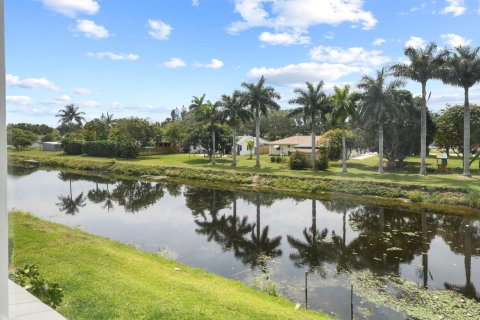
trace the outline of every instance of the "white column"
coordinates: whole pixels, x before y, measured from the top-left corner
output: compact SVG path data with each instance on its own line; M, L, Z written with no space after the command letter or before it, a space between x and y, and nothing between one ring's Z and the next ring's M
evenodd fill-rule
M8 218L6 200L7 200L6 189L7 170L6 127L6 103L5 80L5 57L4 34L4 0L0 0L0 320L8 320Z

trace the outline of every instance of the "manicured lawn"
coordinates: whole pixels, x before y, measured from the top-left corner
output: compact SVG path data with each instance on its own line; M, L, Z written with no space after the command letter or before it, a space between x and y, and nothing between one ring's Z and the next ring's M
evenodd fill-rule
M88 234L81 231L41 220L22 212L10 213L11 223L10 233L14 234L14 266L22 266L28 263L36 263L46 279L59 283L64 288L64 302L58 310L69 319L262 319L327 319L325 315L315 312L294 309L294 304L282 298L274 297L250 288L240 282L226 279L164 259L152 254L142 252L123 244Z
M289 170L287 162L278 164L270 162L270 158L267 154L261 157L261 170L255 169L255 158L249 160L249 156L239 156L237 168L231 168L231 157L217 159L217 163L214 167L204 155L173 154L165 155L144 156L134 160L116 159L121 163L174 167L223 170L234 170L238 172L245 172L307 177L320 177L336 179L413 184L431 186L437 186L459 187L480 189L479 166L478 160L471 165L473 178L466 178L461 175L461 170L456 172L455 167L462 167L462 160L452 156L449 160L449 174L430 174L425 177L418 175L419 167L419 157L410 157L406 159L406 167L398 170L380 175L376 173L378 161L376 156L361 160L348 160L349 173L341 174L341 161L332 161L329 169L324 172L313 172L309 170L299 171ZM107 161L111 159L82 156L71 156L65 155L61 152L45 152L37 150L18 151L10 150L10 154L23 156L79 159L97 161ZM432 154L427 161L428 167L432 169L436 168L436 155Z

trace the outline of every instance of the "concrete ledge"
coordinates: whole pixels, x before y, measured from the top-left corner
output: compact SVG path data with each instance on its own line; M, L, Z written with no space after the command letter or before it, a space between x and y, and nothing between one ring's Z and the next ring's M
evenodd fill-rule
M42 302L37 298L23 288L9 280L8 286L9 294L9 320L67 320L63 316Z

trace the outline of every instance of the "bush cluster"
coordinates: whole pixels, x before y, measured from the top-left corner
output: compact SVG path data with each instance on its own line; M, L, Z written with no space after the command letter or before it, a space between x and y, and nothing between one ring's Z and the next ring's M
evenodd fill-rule
M80 155L85 154L89 156L104 157L109 157L116 158L114 157L127 158L137 158L139 150L136 146L128 144L124 144L106 140L92 141L70 140L63 140L62 145L66 154L75 155Z
M306 154L302 153L298 151L295 151L291 156L289 161L289 165L290 169L295 170L301 170L309 168L311 164Z

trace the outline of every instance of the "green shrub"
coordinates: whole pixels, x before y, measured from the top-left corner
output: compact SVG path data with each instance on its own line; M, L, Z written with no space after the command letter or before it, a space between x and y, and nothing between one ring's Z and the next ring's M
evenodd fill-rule
M120 145L120 149L119 156L122 158L134 158L138 157L139 153L139 151L137 147L135 145L131 144L122 144Z
M327 150L324 147L321 151L320 156L318 160L316 160L316 169L324 171L328 169L329 165L329 158Z
M271 156L270 159L271 163L275 163L276 161L276 157L275 156Z
M84 141L78 140L72 140L64 139L62 142L62 146L64 150L65 153L71 155L79 155L83 154L83 149Z
M408 198L413 202L422 202L423 200L423 194L419 191L413 191L408 194Z
M55 308L61 304L63 296L63 289L59 285L59 284L46 281L40 274L37 265L27 265L22 268L17 268L13 274L11 274L11 278L14 282L23 287L43 302L53 308Z
M476 190L470 190L468 194L466 196L466 201L468 206L471 207L476 208L480 208L480 192Z
M291 155L289 162L289 165L290 169L295 170L301 170L309 168L311 164L306 154L296 151Z
M276 164L277 163L281 163L282 161L282 157L281 156L277 156L275 159Z
M106 157L118 157L120 153L120 146L116 143L111 141L103 140L98 141L89 141L85 142L83 152L89 156Z

